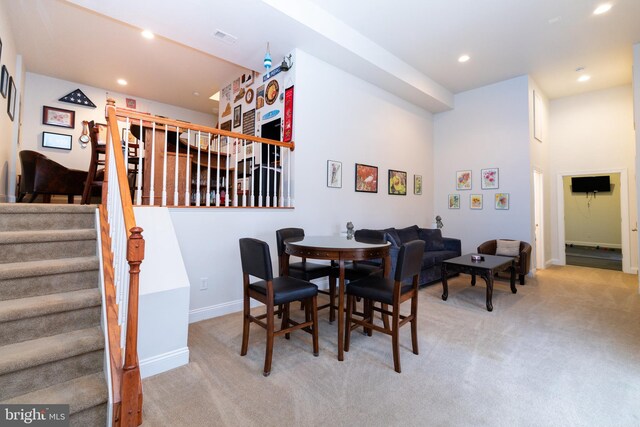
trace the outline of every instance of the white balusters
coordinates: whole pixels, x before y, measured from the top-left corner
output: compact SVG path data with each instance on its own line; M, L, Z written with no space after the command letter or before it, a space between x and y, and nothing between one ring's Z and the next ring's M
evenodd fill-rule
M178 183L179 179L179 149L180 145L179 141L180 129L179 127L176 128L175 149L175 156L174 179L174 184L173 189L174 187L173 206L179 206L179 187Z
M155 162L156 156L155 157L156 140L156 125L155 120L152 124L151 159L151 170L149 171L150 175L149 201L149 205L155 205Z
M166 123L164 126L164 141L163 160L162 183L162 206L167 206L167 163L168 157L167 159L168 143L168 131Z

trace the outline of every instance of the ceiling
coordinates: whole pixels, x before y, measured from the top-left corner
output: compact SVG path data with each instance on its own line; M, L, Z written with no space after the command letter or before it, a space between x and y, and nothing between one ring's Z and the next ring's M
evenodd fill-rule
M640 41L640 0L612 0L613 9L597 17L591 13L600 2L593 0L410 0L215 0L163 0L13 0L4 4L12 19L14 36L29 71L210 113L217 110L217 102L207 99L223 85L248 69L261 70L266 41L270 42L274 64L295 47L301 49L430 111L437 112L453 108L453 94L528 73L550 99L631 83L632 45ZM228 44L213 37L218 29L237 37L235 44ZM143 39L139 33L145 27L157 33L154 40ZM457 63L457 58L464 52L472 57L466 64ZM589 82L577 83L577 77L585 73L591 75ZM117 85L115 80L121 77L129 81L125 89Z

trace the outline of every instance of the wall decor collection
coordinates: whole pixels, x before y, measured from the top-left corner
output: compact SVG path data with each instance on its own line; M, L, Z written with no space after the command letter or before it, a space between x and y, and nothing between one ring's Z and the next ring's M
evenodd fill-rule
M388 194L393 195L406 195L407 193L406 187L407 181L407 172L394 170L389 170L388 173L389 182L388 189Z
M486 168L480 170L481 190L499 189L499 168ZM472 190L472 170L456 171L456 190ZM509 193L494 193L494 208L497 210L509 210ZM471 194L469 197L469 209L476 210L482 210L484 194ZM460 209L460 199L459 194L449 194L448 201L448 209Z
M420 175L414 175L414 194L417 195L421 195L422 193L422 176Z
M63 127L74 129L75 125L75 111L63 109L47 106L43 106L43 115L42 124L47 125Z
M482 209L483 207L483 195L481 194L473 194L471 195L470 196L470 209Z
M496 193L495 196L495 209L498 210L508 210L509 208L509 193Z
M448 199L448 208L451 209L460 209L460 195L458 194L449 194Z
M238 105L234 107L233 120L233 128L235 128L240 127L241 123L241 109L242 105Z
M499 172L498 168L489 168L487 169L481 169L481 189L499 189Z
M360 192L364 192L377 193L378 189L378 167L356 163L355 168L355 191Z
M456 172L456 190L472 190L472 174L471 170L465 170Z
M63 102L94 108L97 106L84 94L82 90L79 88L58 99L58 101ZM136 108L130 106L127 98L127 108Z
M328 160L327 163L327 187L334 188L342 188L342 163L338 161Z
M9 80L9 74L6 66L2 65L1 77L0 84L0 94L5 98L7 97Z
M43 132L42 146L48 148L52 148L68 150L72 150L72 136L68 135L48 132Z
M16 105L16 100L17 96L16 91L16 87L12 76L9 79L8 103L7 108L7 112L12 122L14 120Z

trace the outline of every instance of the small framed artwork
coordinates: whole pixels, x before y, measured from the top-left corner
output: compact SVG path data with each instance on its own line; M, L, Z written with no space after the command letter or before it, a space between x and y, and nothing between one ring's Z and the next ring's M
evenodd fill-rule
M7 97L9 81L9 74L6 65L2 65L2 68L0 82L0 94L5 98Z
M496 193L495 196L495 209L498 210L508 210L509 208L509 193Z
M407 182L407 172L394 170L389 170L388 173L389 180L388 193L390 195L407 195L407 188L406 190Z
M62 127L71 128L75 128L75 111L63 109L47 106L43 106L43 115L42 124Z
M456 190L472 190L472 174L471 170L465 170L463 171L456 171Z
M327 163L327 187L334 188L342 188L342 163L338 161L328 160Z
M422 195L422 176L420 175L414 175L414 194L417 195Z
M479 210L483 208L483 195L481 194L474 194L470 195L470 209L477 209Z
M233 120L233 128L235 128L240 127L241 123L241 105L237 105L234 109Z
M72 136L68 135L48 132L43 132L42 146L45 148L51 148L68 150L72 150Z
M448 197L448 208L451 209L460 209L460 196L457 194L449 194Z
M102 124L99 123L94 125L98 128L98 133L97 144L100 145L106 145L107 141L107 129L108 129L106 124Z
M360 192L377 193L378 189L378 167L356 163L355 168L355 191Z
M484 191L484 189L499 189L499 172L498 168L489 168L487 169L481 169L481 187Z
M12 76L9 79L8 100L7 109L7 113L12 121L14 120L16 105L17 94L16 93L16 87Z

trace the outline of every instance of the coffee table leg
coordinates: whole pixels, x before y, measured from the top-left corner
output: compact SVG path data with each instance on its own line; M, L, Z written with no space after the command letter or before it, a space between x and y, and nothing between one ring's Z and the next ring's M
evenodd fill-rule
M510 284L512 293L517 293L516 284L516 274L515 261L512 261L512 264L510 269L511 273L510 278Z
M476 276L475 272L472 272L471 275L471 286L475 286L476 282Z
M442 298L445 302L446 301L448 297L448 290L447 275L447 271L446 264L442 262L441 267L441 271L442 281L443 291Z
M489 271L483 272L482 276L486 283L486 308L490 313L493 309L492 303L493 281L493 273L490 269Z

